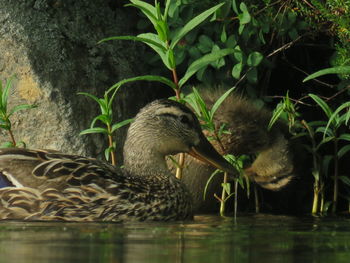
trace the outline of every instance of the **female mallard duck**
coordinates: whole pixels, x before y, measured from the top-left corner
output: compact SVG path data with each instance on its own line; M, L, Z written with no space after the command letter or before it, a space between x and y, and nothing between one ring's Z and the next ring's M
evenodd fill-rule
M272 113L265 109L258 109L253 103L246 99L242 98L235 94L231 94L223 102L214 115L214 122L217 128L224 124L230 134L223 134L222 141L225 151L224 153L220 147L213 142L214 147L222 154L230 153L235 155L250 154L256 154L257 157L250 167L245 169L245 173L247 177L265 189L276 191L282 189L291 181L294 176L294 164L293 157L288 140L284 136L285 127L280 123L273 126L271 130L267 129ZM207 182L214 170L210 167L204 164L198 162L192 158L186 158L186 167L183 173L183 181L190 191L194 201L194 211L204 213L215 211L217 207L217 200L213 197L214 193L219 194L221 191L222 178L218 176L213 178L207 188L206 194L207 198L203 201L203 194ZM211 108L224 91L220 90L207 90L202 90L201 95L209 108Z
M51 220L90 221L115 221L120 222L132 220L142 221L147 220L163 221L188 219L192 217L192 206L190 194L184 185L169 172L165 160L166 155L186 152L197 158L226 171L232 171L232 166L218 154L202 134L199 123L194 114L186 107L176 102L168 100L157 100L144 107L137 115L134 121L129 128L124 148L124 168L120 169L100 161L83 157L41 150L13 149L0 149L0 219Z

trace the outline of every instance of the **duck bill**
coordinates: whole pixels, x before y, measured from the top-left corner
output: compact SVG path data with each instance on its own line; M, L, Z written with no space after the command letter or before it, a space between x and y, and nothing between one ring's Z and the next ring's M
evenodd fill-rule
M223 171L231 174L235 174L235 168L226 160L220 155L210 143L203 135L203 137L198 145L191 147L190 151L187 153L189 154L195 158L203 162L213 166Z

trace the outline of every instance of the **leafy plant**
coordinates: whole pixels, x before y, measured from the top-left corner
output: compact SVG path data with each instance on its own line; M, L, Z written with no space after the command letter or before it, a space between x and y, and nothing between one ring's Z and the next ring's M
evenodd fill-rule
M9 110L8 106L8 102L9 92L12 86L12 82L14 77L12 77L6 81L6 85L3 89L2 83L0 80L0 128L5 130L8 134L10 138L10 141L4 143L1 147L16 147L20 145L24 146L25 148L25 144L23 141L17 142L16 141L13 132L12 128L12 124L10 118L13 114L21 110L29 109L34 108L37 106L35 105L23 104L15 106Z
M97 116L93 119L89 128L81 132L80 135L101 133L107 135L108 139L108 146L104 151L107 162L110 158L112 164L115 165L117 164L115 151L116 147L116 143L113 138L113 134L120 128L128 124L133 121L133 119L129 119L118 122L113 124L113 111L112 107L115 96L120 86L116 88L110 89L105 93L103 98L99 98L91 94L84 92L79 92L78 94L86 96L92 99L99 104L100 108L101 114ZM101 123L106 127L98 127L95 125L99 122Z
M124 80L121 82L127 82L139 80L157 81L167 85L174 90L177 100L180 100L182 88L187 81L202 68L234 52L234 50L230 48L216 50L201 57L191 63L188 67L182 78L179 78L176 68L178 64L176 60L177 57L175 48L179 43L187 34L198 26L209 17L219 10L223 3L218 4L201 13L193 18L187 23L184 26L173 32L169 28L168 21L169 11L174 3L170 0L166 0L164 10L161 9L160 3L156 0L154 6L143 1L137 0L130 0L131 4L125 5L138 8L146 17L151 24L156 33L143 33L136 36L117 36L106 38L100 41L100 43L112 40L131 40L141 42L149 46L161 59L164 66L172 73L172 80L158 75L151 75L141 76ZM177 178L181 178L182 174L182 169L184 162L184 154L180 154L179 165L176 174ZM118 83L111 88L118 87L120 83Z
M222 143L221 138L223 134L229 134L229 131L225 129L226 124L222 124L219 128L216 127L214 119L214 116L216 112L225 99L230 95L234 88L229 89L222 95L218 99L214 104L210 110L208 107L196 88L193 88L192 93L182 98L186 102L191 106L194 111L201 122L202 129L207 131L207 138L210 140L215 141L220 148L221 152L225 153L226 149ZM245 156L236 157L230 154L228 154L224 157L235 167L239 174L239 177L234 179L235 183L235 191L233 192L231 188L231 184L229 181L229 177L227 173L224 173L223 177L221 198L215 194L214 197L218 199L220 203L220 215L224 217L225 211L225 202L235 194L233 193L237 193L237 185L238 181L244 189L243 176L243 161L245 158ZM218 174L223 173L219 170L215 170L209 178L206 184L204 191L203 198L205 199L206 192L209 185L213 177ZM235 217L237 210L237 194L235 196Z

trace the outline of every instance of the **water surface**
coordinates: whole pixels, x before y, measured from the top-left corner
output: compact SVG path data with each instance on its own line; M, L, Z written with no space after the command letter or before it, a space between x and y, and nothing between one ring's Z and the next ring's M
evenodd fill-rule
M83 262L151 262L155 263L160 262L254 262L264 263L281 262L285 263L294 262L350 262L350 220L346 218L329 218L295 217L268 215L246 215L238 217L236 221L231 218L222 218L215 216L197 216L193 222L167 223L148 223L126 224L94 223L31 222L22 222L4 221L0 222L0 263L19 262L72 262L76 263Z

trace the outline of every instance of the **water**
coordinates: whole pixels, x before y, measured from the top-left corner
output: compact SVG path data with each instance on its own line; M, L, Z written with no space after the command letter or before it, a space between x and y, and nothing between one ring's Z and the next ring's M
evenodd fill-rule
M266 263L281 262L285 263L294 262L350 262L350 219L344 218L327 218L295 217L268 215L247 215L238 217L236 223L232 218L225 219L215 216L197 216L193 222L171 223L149 223L127 224L93 223L21 222L4 221L0 222L0 263L61 262L111 262L150 262L154 263L161 262L253 262Z

